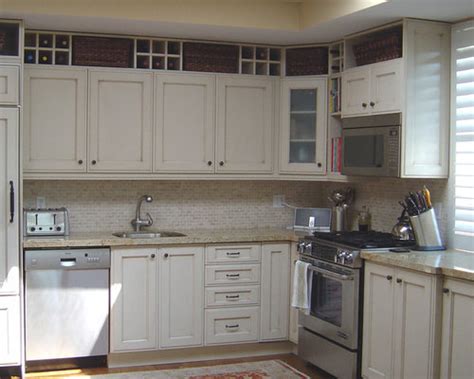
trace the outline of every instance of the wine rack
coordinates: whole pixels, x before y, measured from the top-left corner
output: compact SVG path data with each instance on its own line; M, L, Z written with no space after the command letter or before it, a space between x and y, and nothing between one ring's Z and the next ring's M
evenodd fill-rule
M281 76L281 65L282 49L274 47L253 46L247 45L242 45L240 48L240 74L256 75L260 75Z
M135 39L135 68L142 69L165 70L182 70L182 41L176 41L156 39Z
M31 32L29 31L25 33L24 48L24 63L33 64L67 65L71 65L71 35L63 33L39 32Z

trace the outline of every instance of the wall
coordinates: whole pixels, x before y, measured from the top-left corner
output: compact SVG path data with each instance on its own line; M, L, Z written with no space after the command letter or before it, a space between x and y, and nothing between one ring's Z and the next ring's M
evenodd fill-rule
M293 223L293 211L288 208L279 209L272 207L272 197L276 194L285 194L287 202L293 205L309 207L313 206L328 207L329 203L327 197L333 190L350 186L355 187L355 202L351 208L350 214L353 228L357 228L356 217L363 204L368 206L372 215L372 228L376 230L390 231L401 211L398 202L410 191L420 190L425 183L431 191L433 202L437 211L442 236L446 237L448 191L446 180L364 179L351 183L300 182L270 181L24 181L24 207L34 207L36 196L44 196L48 207L67 206L70 211L71 227L73 232L92 231L117 231L131 228L130 221L134 216L137 198L146 193L154 197L153 203L143 205L143 212L150 212L155 221L154 226L158 228L178 228L285 227Z

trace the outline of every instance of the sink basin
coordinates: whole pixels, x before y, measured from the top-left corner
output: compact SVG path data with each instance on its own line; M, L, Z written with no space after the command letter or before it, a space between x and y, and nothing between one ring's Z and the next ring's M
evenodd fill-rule
M183 237L187 235L178 232L160 231L140 231L138 232L134 231L129 232L121 232L113 233L114 236L122 238L141 239L166 238L164 237Z

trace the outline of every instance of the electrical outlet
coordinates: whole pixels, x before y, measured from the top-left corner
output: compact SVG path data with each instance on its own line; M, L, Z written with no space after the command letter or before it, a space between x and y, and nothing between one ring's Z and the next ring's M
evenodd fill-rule
M36 198L36 208L46 208L46 201L45 197L41 197L39 196L37 197Z
M273 198L273 208L283 208L284 206L285 200L285 196L283 195L274 195Z

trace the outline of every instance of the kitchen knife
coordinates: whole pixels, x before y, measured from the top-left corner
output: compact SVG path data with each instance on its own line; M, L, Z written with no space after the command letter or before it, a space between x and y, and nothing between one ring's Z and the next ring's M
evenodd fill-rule
M431 197L430 192L426 186L426 184L423 188L423 192L426 203L428 209L430 209L432 208Z

